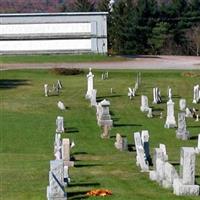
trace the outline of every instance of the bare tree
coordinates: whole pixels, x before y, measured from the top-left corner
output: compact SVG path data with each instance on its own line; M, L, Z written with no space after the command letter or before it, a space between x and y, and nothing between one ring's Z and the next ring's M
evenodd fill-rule
M195 51L196 55L199 56L200 54L200 24L196 25L192 27L191 28L191 29L187 31L186 35L189 41L190 45L190 49L194 51Z

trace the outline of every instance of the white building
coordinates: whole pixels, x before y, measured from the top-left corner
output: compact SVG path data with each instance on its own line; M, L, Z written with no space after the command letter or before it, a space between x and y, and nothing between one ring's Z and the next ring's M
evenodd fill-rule
M107 12L78 12L76 13L35 13L13 14L0 14L0 54L24 54L31 53L29 54L44 53L82 53L86 52L99 53L107 53Z

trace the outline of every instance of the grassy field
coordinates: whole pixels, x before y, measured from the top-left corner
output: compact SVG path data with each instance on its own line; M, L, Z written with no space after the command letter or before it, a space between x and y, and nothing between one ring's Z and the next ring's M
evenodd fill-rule
M102 69L94 71L95 77L94 86L97 90L98 101L105 99L110 100L111 104L110 108L114 122L114 126L111 131L111 139L105 140L100 138L101 131L96 122L96 113L95 109L90 107L88 102L84 97L86 90L86 73L73 76L63 76L53 74L46 70L14 70L12 71L2 71L0 82L0 95L1 99L0 114L1 139L0 152L0 174L1 180L0 195L0 199L11 200L42 200L46 199L46 189L48 182L49 160L54 159L53 152L53 146L55 130L55 120L58 115L64 116L65 122L65 126L69 131L61 136L68 137L74 140L76 145L72 151L72 155L76 160L74 168L70 168L71 183L66 189L68 195L68 199L85 199L85 193L90 190L96 188L106 188L112 190L113 195L105 198L111 200L153 200L157 199L162 200L192 200L199 199L199 197L177 197L169 190L161 188L158 184L149 180L147 173L141 173L135 162L136 152L120 152L114 148L115 134L119 133L128 137L129 144L133 144L133 132L148 129L150 134L150 145L151 151L161 143L166 144L170 162L175 163L179 162L181 146L197 146L197 139L186 141L181 141L175 138L175 129L164 129L165 118L166 114L166 103L156 105L152 105L152 88L156 86L160 87L164 103L167 99L166 95L168 86L172 87L173 99L175 103L176 115L177 120L178 106L178 102L181 97L186 98L188 106L192 107L193 85L199 83L199 77L185 77L183 71L142 71L142 84L134 100L130 101L127 96L128 87L133 87L136 77L136 71L114 70L109 72L110 78L107 80L101 80ZM59 96L44 97L43 87L44 83L53 84L59 79L62 83L64 87ZM140 94L147 95L154 112L157 116L151 119L147 118L145 114L140 112ZM187 119L188 128L194 138L200 131L200 123L191 119ZM197 155L196 166L196 182L200 185L200 159ZM58 110L56 102L59 100L63 101L68 108L65 112ZM160 119L158 115L161 110L163 113L163 119ZM109 93L112 86L114 93ZM99 198L91 197L88 199L101 199ZM195 106L200 110L200 104Z
M52 55L48 54L44 55L1 55L0 58L0 62L1 64L6 63L61 63L68 62L72 63L77 62L99 62L108 61L106 62L113 61L121 61L128 60L128 58L116 56L110 56L98 54L87 54L73 55L67 54L69 55L63 54L56 54Z

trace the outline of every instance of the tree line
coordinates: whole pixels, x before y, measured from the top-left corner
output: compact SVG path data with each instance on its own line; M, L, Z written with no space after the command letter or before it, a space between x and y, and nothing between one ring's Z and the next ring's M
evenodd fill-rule
M195 55L199 56L200 52L200 0L114 0L112 5L110 0L31 0L27 1L24 0L23 7L14 5L18 0L14 1L8 0L0 0L0 12L70 12L81 12L104 11L108 12L108 46L110 54L160 54L191 55ZM10 4L6 4L6 2L10 2Z

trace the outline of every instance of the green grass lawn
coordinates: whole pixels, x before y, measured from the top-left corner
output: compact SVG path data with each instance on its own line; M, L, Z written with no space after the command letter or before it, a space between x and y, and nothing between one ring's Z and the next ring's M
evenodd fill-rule
M1 55L0 58L0 62L1 64L6 63L61 63L68 62L72 63L77 62L99 62L108 61L106 62L113 61L121 61L128 60L128 58L117 56L110 56L98 54L82 54L78 55L62 54L53 54L55 55L49 54L43 55Z
M46 199L46 188L48 184L49 160L54 159L53 152L53 148L55 129L55 120L58 115L64 116L65 122L65 127L72 131L61 135L74 140L76 145L72 150L72 154L76 160L74 168L70 168L71 183L66 190L68 194L68 199L82 199L87 198L83 195L88 191L95 188L106 188L112 190L113 195L105 198L111 200L173 200L182 199L189 200L199 199L199 197L177 197L173 195L171 190L161 188L157 183L150 181L147 173L141 173L135 162L136 152L120 152L114 148L115 134L119 133L128 137L129 144L133 144L133 132L148 129L150 134L150 147L152 153L154 147L158 147L159 143L165 143L170 162L174 163L179 162L181 146L197 146L197 139L186 141L177 140L175 134L175 129L165 129L164 127L166 112L166 103L156 105L152 105L152 88L156 86L160 87L163 100L167 100L166 94L168 86L172 87L175 105L177 120L178 106L179 99L182 97L186 98L188 106L193 107L192 101L193 93L193 85L199 83L199 77L183 77L183 71L142 71L142 85L139 89L136 97L131 102L127 96L128 87L133 87L136 77L137 71L125 70L116 70L110 71L108 80L101 80L101 74L104 70L98 70L94 71L95 77L94 82L94 86L97 90L97 94L98 100L108 99L111 103L110 108L115 125L111 131L111 139L105 140L100 138L101 131L96 122L96 113L95 109L89 106L89 101L85 100L86 86L86 73L73 76L67 76L55 75L46 70L14 70L12 71L2 71L0 82L0 95L1 101L0 112L1 116L0 121L1 132L0 159L0 175L1 179L0 194L0 199L11 200L42 200ZM151 119L147 118L145 114L140 112L140 95L143 94L149 96L149 102L155 113L163 109L163 120L158 116ZM62 83L64 87L59 96L44 97L43 87L44 83L53 84L59 79ZM191 119L187 119L188 128L192 136L197 136L200 131L200 123ZM196 182L200 185L200 159L197 155L196 166ZM57 109L57 100L63 101L69 108L63 112ZM101 199L98 197L91 197L88 199ZM200 104L194 106L200 110ZM112 86L114 93L109 93Z

